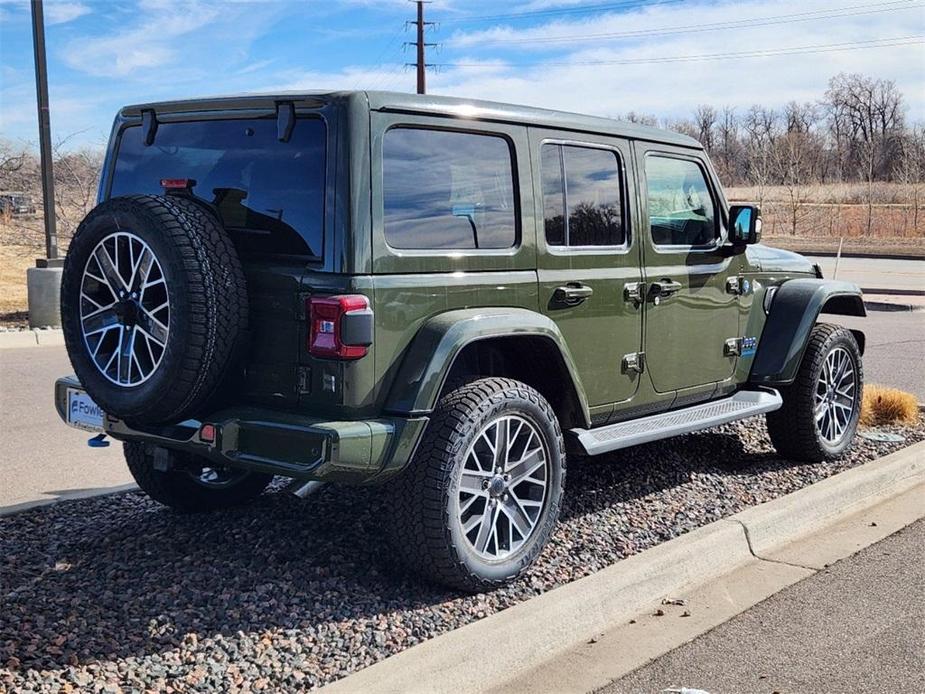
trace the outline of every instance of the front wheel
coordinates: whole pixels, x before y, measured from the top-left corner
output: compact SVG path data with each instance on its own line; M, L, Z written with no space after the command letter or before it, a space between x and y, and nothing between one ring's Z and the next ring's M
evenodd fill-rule
M260 495L272 479L271 475L217 465L204 458L138 442L128 442L123 445L124 455L130 471L137 484L151 499L176 510L189 513L227 508L245 503Z
M784 401L780 409L767 415L767 422L771 441L778 452L790 459L808 462L819 462L837 457L846 451L852 444L860 417L863 383L863 367L859 348L853 334L843 327L829 324L817 324L812 332L794 383L780 390Z
M491 589L511 581L531 565L548 540L558 517L565 476L565 453L562 433L553 409L537 391L523 383L505 378L482 378L456 388L441 398L411 464L391 486L394 513L389 531L392 546L410 569L438 582L468 591Z

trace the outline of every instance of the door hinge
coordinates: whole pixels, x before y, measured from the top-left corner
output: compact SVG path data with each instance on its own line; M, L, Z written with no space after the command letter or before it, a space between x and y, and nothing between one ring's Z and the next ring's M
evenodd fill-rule
M645 366L645 352L638 352L624 355L622 362L622 373L626 374L635 372L639 374L643 373Z
M751 294L752 284L747 278L737 276L728 278L726 282L726 292L737 296Z
M632 302L636 308L643 302L645 284L641 282L633 282L624 284L623 294L625 302Z
M742 349L742 338L738 337L727 339L724 344L724 356L740 356Z

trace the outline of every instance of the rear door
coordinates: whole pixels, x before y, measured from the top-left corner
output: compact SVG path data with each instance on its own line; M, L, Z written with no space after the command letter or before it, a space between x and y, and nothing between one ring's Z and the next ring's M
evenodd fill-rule
M724 254L721 237L723 201L708 172L707 163L700 152L637 142L636 150L645 225L646 324L645 339L646 366L656 391L665 393L722 381L732 376L737 358L725 353L725 341L738 335L739 306L735 286L726 284L738 272L738 261Z
M531 129L530 136L537 204L538 274L541 309L556 322L576 363L596 424L606 420L614 402L629 400L637 390L638 373L623 362L641 351L642 308L627 295L641 281L639 244L631 230L636 197L628 194L628 165L632 158L628 142L619 139L538 129Z

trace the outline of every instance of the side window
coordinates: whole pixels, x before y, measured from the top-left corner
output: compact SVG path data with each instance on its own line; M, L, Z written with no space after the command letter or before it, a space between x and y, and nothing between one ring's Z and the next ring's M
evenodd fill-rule
M517 225L511 145L501 136L426 129L394 128L385 133L383 147L384 238L391 247L401 249L503 249L515 246Z
M626 236L623 215L622 192L619 161L615 152L610 150L569 145L544 144L541 149L541 163L546 243L552 246L618 246L625 244Z
M663 156L648 156L645 161L645 169L648 193L648 212L651 237L655 245L708 246L719 236L714 205L703 169L694 161Z

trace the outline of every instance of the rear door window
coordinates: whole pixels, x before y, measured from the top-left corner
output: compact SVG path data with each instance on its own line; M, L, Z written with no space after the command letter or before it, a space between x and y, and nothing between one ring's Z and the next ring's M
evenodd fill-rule
M617 153L609 149L557 144L543 144L541 151L545 237L549 246L621 246L627 242L624 221L620 164Z
M516 245L517 225L511 145L506 138L495 135L439 130L399 127L386 132L383 143L383 173L384 230L387 243L395 249L505 249Z
M133 194L162 194L161 179L194 179L193 194L215 206L240 250L264 253L322 256L323 246L326 136L324 121L318 118L299 118L287 143L278 141L276 119L236 119L159 123L154 144L145 147L141 127L133 126L125 129L121 137L112 178L110 196Z

